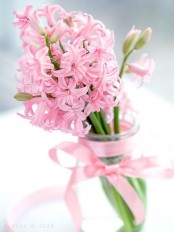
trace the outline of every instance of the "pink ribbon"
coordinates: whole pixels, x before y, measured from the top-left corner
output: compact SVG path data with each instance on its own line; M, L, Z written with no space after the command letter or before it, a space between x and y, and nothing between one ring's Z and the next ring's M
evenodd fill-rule
M130 156L123 159L120 163L111 165L106 165L97 158L100 154L96 155L91 149L92 145L91 147L90 141L87 142L90 144L82 145L83 141L79 142L81 143L64 142L49 150L50 157L53 161L59 165L64 167L72 172L65 194L65 200L74 221L75 225L75 231L79 232L81 228L82 218L82 214L80 206L76 192L74 188L76 184L82 181L92 178L100 176L104 176L115 188L120 194L124 200L127 204L133 214L138 225L143 222L145 214L145 210L143 204L141 200L136 192L126 179L125 176L137 178L164 178L170 178L174 176L174 170L173 166L167 168L162 166L164 166L163 158L162 160L158 157L143 157L134 159ZM84 166L71 167L67 167L62 165L59 158L59 151L63 151L75 158L79 163L80 161ZM100 142L101 146L110 146L111 143L116 143L120 141L114 141L109 144L106 142ZM114 157L114 150L111 151Z
M7 215L6 221L7 225L7 232L15 232L15 230L13 228L13 224L16 222L17 218L24 214L27 210L40 203L46 202L46 201L51 199L51 200L59 198L63 198L65 190L65 187L63 186L59 186L59 189L57 186L53 186L51 187L45 188L32 193L23 199L11 209Z

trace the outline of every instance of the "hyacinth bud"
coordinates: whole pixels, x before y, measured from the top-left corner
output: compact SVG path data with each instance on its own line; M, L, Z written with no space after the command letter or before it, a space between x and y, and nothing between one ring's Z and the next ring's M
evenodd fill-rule
M142 48L151 38L152 30L150 27L148 29L147 27L137 41L134 47L135 50Z
M22 92L15 94L14 98L19 101L24 101L31 100L34 96L31 95L31 94L23 92Z
M124 54L126 54L130 52L135 44L141 32L140 30L134 28L136 27L134 25L131 30L130 30L126 36L124 41L123 43L123 47L122 49Z
M63 22L62 21L58 22L53 28L52 26L51 34L52 34L50 38L50 43L56 43L59 39L60 41L61 36L65 33L65 27Z
M52 43L52 44L57 42L59 37L58 38L58 34L56 33L54 33L50 38L50 43Z

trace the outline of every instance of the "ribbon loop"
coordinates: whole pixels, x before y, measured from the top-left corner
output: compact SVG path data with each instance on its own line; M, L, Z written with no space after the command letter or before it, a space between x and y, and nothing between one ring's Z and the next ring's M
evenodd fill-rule
M102 163L102 162L95 157L91 152L89 149L84 146L83 145L72 142L63 142L54 147L49 150L49 155L52 161L64 167L65 168L69 168L63 165L62 165L59 159L59 153L56 152L61 151L62 151L75 158L79 161L77 162L81 162L85 164ZM83 155L84 154L86 155Z
M82 214L78 198L75 191L74 186L80 182L95 177L101 176L105 176L108 180L115 188L120 194L124 200L127 204L134 216L136 222L139 224L143 222L145 214L145 209L143 204L138 194L130 184L126 178L126 176L138 178L152 177L163 178L169 178L174 177L174 169L173 165L167 168L163 167L163 161L161 161L159 157L141 157L133 160L131 156L121 159L123 160L119 163L111 165L106 165L99 160L96 155L90 148L90 146L85 146L84 141L83 144L70 142L64 142L53 148L49 152L50 158L59 165L61 165L59 161L59 155L58 151L61 150L67 153L71 156L77 159L78 162L82 162L83 166L72 167L71 169L72 173L67 188L65 196L66 202L75 224L76 232L80 231L82 219ZM105 142L99 142L104 147ZM130 140L129 143L130 146Z

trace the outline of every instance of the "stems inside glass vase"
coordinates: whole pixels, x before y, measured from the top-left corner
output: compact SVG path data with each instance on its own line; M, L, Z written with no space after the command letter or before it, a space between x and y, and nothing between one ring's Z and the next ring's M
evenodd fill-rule
M108 200L115 211L123 221L123 227L118 231L121 232L139 232L143 224L137 225L135 221L135 219L131 211L125 202L122 197L115 188L107 179L106 177L100 177L101 184L104 192ZM112 142L116 141L123 140L132 136L138 132L139 128L139 126L136 121L132 116L127 115L127 117L123 119L119 118L118 124L120 128L117 130L120 132L113 135L110 135L106 134L105 130L103 128L103 133L99 135L95 134L89 134L86 139L99 142ZM125 177L127 180L132 186L138 194L145 206L146 197L145 184L143 180L142 179L138 179L127 177L128 178ZM127 154L121 154L117 156L116 157L113 153L113 157L107 157L100 158L106 165L110 165L120 163L121 161ZM127 125L128 127L125 131L121 131L123 126ZM101 120L99 116L100 115L95 115L95 119L99 120ZM102 126L101 121L100 121L100 125ZM119 112L119 108L117 112L118 114ZM126 120L126 122L123 121Z

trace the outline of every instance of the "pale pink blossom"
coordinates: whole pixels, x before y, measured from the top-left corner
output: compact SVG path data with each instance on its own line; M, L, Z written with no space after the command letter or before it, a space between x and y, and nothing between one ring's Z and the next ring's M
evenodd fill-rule
M98 31L103 37L106 33L106 30L104 26L100 21L94 20L92 16L88 14L84 14L84 26L83 24L80 26L78 36L83 37L88 41L92 41L93 39L93 35L97 33Z
M113 97L113 96L109 94L106 92L105 92L102 99L104 103L104 105L103 109L110 107L112 107L112 108L119 105L119 98L118 96L114 98ZM119 91L119 95L120 97L120 89Z
M64 115L64 127L63 125L64 130L70 130L74 135L83 136L89 132L91 126L90 126L86 121L84 125L83 121L85 121L86 117L85 113L81 110L84 108L83 102L81 105L80 101L78 104L74 104L74 106L72 106L71 110L67 111Z
M77 48L70 44L68 44L66 48L66 53L63 54L61 58L60 67L61 65L61 70L55 71L52 72L52 74L58 77L61 77L72 76L78 81L82 80L83 76L85 76L87 69L86 63L90 62L89 61L89 60L85 58L86 50L82 48Z
M118 101L119 99L119 106L120 110L123 115L123 116L127 114L128 113L137 113L137 110L136 112L135 108L132 103L131 99L124 88L120 91L120 95Z
M30 71L31 75L37 80L43 79L48 80L50 77L51 79L51 74L48 72L53 69L53 64L52 64L48 55L48 49L47 47L43 47L43 48L39 50L34 54L31 53L30 50L27 49L26 52L26 66L20 68L22 69Z
M60 78L59 80L59 84L56 91L53 94L53 96L55 96L57 100L58 105L65 105L63 104L73 105L75 101L76 101L87 93L88 89L88 86L87 86L80 88L76 88L76 83L74 79L70 78Z
M52 4L47 4L43 7L44 8L38 9L38 13L41 17L42 16L46 17L48 24L50 27L54 26L56 23L56 14L60 14L61 15L66 13L66 12L61 6Z
M132 73L134 77L133 80L135 80L140 79L141 85L146 82L149 82L155 67L155 63L153 59L147 57L147 54L143 54L137 61L127 65L127 71L128 73Z
M100 108L104 108L105 106L104 101L102 99L102 93L100 91L94 90L96 91L92 91L89 93L87 101L88 103L85 108L85 111L84 111L87 116L92 112L99 112L100 110Z
M24 101L25 110L24 115L20 114L19 113L20 116L30 120L30 121L32 125L41 127L46 130L60 129L61 127L62 122L63 118L63 111L62 111L59 109L50 108L50 107L46 102L41 99L43 98L34 98L30 100L25 102Z
M96 59L99 60L99 59L104 61L102 62L105 62L111 58L111 59L115 57L113 49L115 41L114 38L114 33L112 32L108 32L105 37L101 37L101 35L98 31L96 34L95 40L92 41L89 46L87 46L88 51L93 54Z
M33 7L32 5L28 5L23 13L19 11L14 11L13 13L15 14L16 18L13 22L13 24L23 30L24 29L29 25L29 17Z
M117 90L116 85L120 86L119 85L119 80L120 80L118 76L118 67L115 63L115 65L110 64L109 60L108 62L103 65L103 67L101 67L102 72L101 77L103 78L99 78L98 84L94 87L99 88L101 89L99 90L105 91L111 94L111 95L115 95L115 94Z
M21 32L20 36L23 43L23 49L26 50L24 49L29 49L32 54L36 53L38 50L44 47L45 47L45 37L37 33L36 34L34 30L25 30Z
M98 86L101 82L101 79L100 81L103 72L101 64L95 63L97 62L92 62L91 65L90 64L83 79L84 83L90 86L91 84L94 87Z
M75 125L73 130L73 134L77 136L82 137L87 134L88 134L91 128L91 124L90 126L88 122L83 123L82 121L77 118L77 120L76 120L74 125Z

